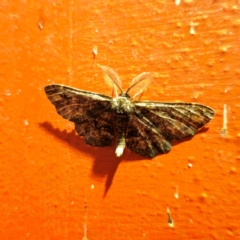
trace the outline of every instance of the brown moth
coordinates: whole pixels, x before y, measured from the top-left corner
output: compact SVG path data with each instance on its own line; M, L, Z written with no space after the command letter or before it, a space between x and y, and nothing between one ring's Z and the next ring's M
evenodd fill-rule
M45 91L48 98L56 108L59 115L66 119L75 123L75 129L79 135L84 137L86 143L93 146L106 146L111 145L115 133L116 135L116 156L120 157L123 153L125 147L140 155L151 158L155 157L158 153L167 153L171 148L172 139L180 139L195 135L196 131L210 121L214 115L214 111L209 107L195 103L176 103L145 101L138 101L134 99L145 91L149 84L153 75L147 72L142 73L132 80L131 84L125 92L122 90L121 81L117 73L111 68L104 66L98 66L102 69L106 83L111 86L114 92L114 97L78 89L63 85L55 84L49 85L45 87Z

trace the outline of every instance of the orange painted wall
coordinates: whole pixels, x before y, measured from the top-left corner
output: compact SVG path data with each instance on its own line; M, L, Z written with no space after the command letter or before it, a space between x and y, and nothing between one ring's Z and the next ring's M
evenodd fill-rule
M240 191L240 153L239 149L240 133L239 121L240 117L240 2L235 0L209 0L197 1L193 0L165 1L161 0L95 1L40 1L1 1L0 6L0 84L0 212L0 240L45 239L87 239L91 240L114 239L149 239L240 239L240 209L239 205ZM103 82L101 71L96 64L107 65L117 70L126 88L133 77L144 71L157 72L157 77L142 98L158 101L175 101L198 102L212 107L217 112L214 118L201 132L189 140L175 143L169 154L158 156L152 160L147 160L127 150L121 159L114 157L115 145L103 148L94 148L87 145L73 130L73 124L61 118L46 97L43 88L50 83L65 84L82 89L111 95L111 91ZM227 121L227 132L224 137L220 135L223 124L223 116L224 104ZM168 224L167 208L170 210L174 225L172 229ZM97 56L93 55L93 48L98 48Z

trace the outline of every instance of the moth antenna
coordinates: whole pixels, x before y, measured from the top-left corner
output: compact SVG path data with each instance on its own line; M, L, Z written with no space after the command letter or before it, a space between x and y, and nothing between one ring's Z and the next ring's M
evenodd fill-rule
M116 85L113 85L115 94L116 96L114 97L118 97L118 92L116 88ZM122 92L121 91L121 93L122 93Z
M113 89L112 87L112 97L114 97L114 92L115 94L116 99L118 96L118 94L115 84Z
M145 91L142 91L140 96L139 96L138 100L140 100L144 92Z
M126 92L127 93L131 96L133 96L130 98L135 98L140 94L141 94L140 98L141 97L143 93L147 88L151 82L151 81L154 76L154 74L149 72L143 72L135 78L133 79L129 87Z
M121 95L122 91L123 93L122 86L121 80L116 72L111 68L106 66L102 66L98 64L98 68L99 67L102 69L103 73L104 79L107 85L111 87L115 92L115 95L118 96L118 92L119 90Z

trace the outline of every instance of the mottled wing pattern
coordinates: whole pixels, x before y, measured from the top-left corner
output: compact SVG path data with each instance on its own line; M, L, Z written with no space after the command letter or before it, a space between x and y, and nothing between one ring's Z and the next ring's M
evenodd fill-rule
M87 120L79 123L75 123L75 129L80 136L84 136L85 140L86 143L93 146L107 146L111 144L113 139L114 133L114 113L110 112L103 111L99 114L93 116L89 116Z
M171 148L171 143L165 139L163 135L161 133L157 132L156 128L151 124L148 123L141 118L133 114L130 118L127 126L126 135L126 142L127 148L128 148L136 153L146 157L154 158L152 157L156 156L159 152L164 153L170 150Z
M113 114L115 114L111 112L111 106L112 98L104 95L86 91L84 91L63 85L53 84L45 87L45 91L48 98L56 108L58 114L64 118L69 120L75 123L75 128L79 135L84 136L86 143L95 146L103 146L110 145L112 141L114 134L114 129Z
M135 104L136 111L131 117L126 132L126 142L128 148L137 153L147 157L153 157L160 153L168 152L171 148L171 142L175 139L181 139L195 134L197 130L210 121L214 114L214 111L210 108L203 105L191 103L164 103L145 101L137 101Z

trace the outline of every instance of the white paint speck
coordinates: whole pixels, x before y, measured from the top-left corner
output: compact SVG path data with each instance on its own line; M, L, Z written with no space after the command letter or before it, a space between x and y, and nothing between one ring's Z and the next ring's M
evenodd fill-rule
M231 89L229 87L225 89L224 92L225 93L226 93Z
M84 238L83 236L82 240L88 240L87 235L87 226L88 225L84 224Z
M6 90L5 93L6 96L11 96L11 91L10 90Z
M228 118L227 113L227 106L228 105L224 104L223 113L223 126L221 130L220 134L222 137L226 137L227 133L227 116Z
M94 46L92 50L92 51L95 57L98 53L98 49L97 46Z
M168 220L168 224L170 228L174 228L174 222L172 218L171 217L170 209L168 208L167 207Z
M195 34L195 31L193 26L191 26L190 29L190 34L193 35Z
M174 194L174 196L177 200L179 198L178 187L179 186L176 186L176 190Z
M43 30L43 24L40 20L40 22L38 22L38 26L40 30Z
M192 163L188 163L188 167L191 168L192 168L193 164L192 166Z
M190 24L190 33L191 35L195 35L196 34L195 30L195 26L196 26L199 24L192 22Z
M175 4L178 5L180 4L181 0L175 0Z
M29 125L29 123L27 119L25 120L24 121L24 125L27 126Z

